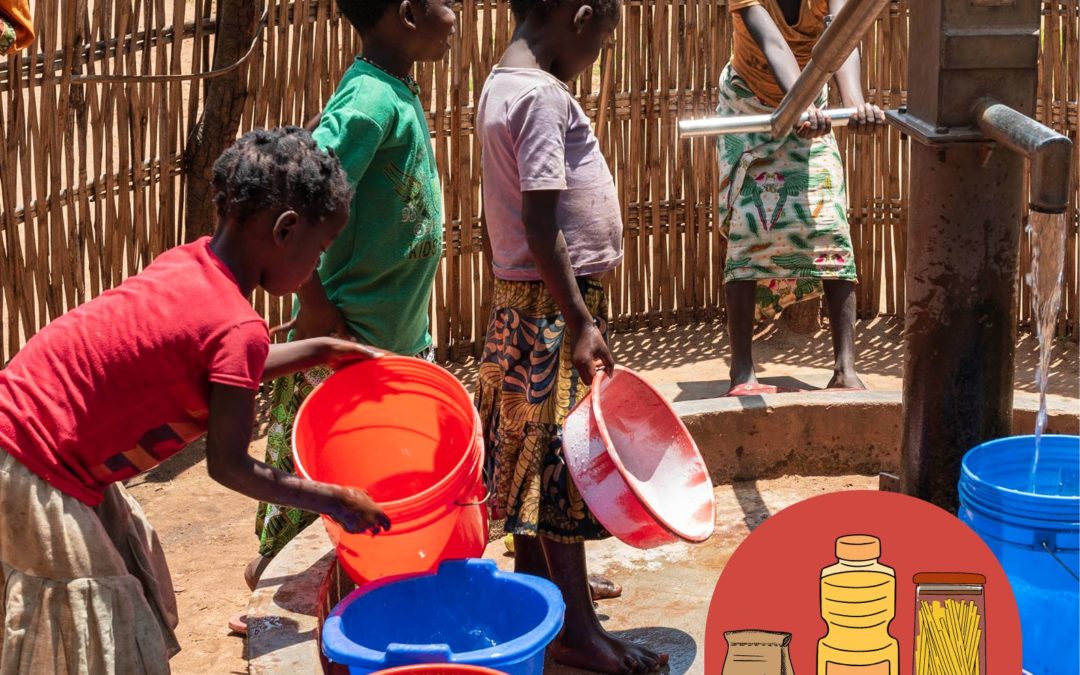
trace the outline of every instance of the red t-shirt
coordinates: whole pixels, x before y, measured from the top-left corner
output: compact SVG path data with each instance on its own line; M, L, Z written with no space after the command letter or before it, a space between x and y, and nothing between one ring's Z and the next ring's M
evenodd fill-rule
M0 373L0 450L4 450L55 487L89 505L96 507L109 483L127 479L161 462L207 431L210 382L257 390L270 346L267 326L241 291L233 275L211 250L208 237L163 253L140 274L57 319L34 336Z

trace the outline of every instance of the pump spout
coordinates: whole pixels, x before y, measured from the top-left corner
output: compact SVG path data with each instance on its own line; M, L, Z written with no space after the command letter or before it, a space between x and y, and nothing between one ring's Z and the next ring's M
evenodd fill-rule
M1003 146L1029 159L1031 168L1029 205L1032 210L1047 213L1064 213L1068 207L1071 169L1072 141L1065 136L990 97L979 100L975 107L975 116L978 127L983 134Z

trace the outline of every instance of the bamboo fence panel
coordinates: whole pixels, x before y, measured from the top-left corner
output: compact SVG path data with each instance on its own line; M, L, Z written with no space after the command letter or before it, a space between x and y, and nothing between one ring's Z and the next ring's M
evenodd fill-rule
M215 0L38 0L35 4L36 44L0 64L0 362L6 362L39 327L141 269L158 253L184 240L182 156L185 142L206 103L199 79L145 79L150 75L199 74L209 70L215 30ZM730 53L730 24L724 0L625 0L623 21L595 67L575 84L575 93L591 117L617 183L625 227L625 261L610 281L612 323L619 330L714 320L722 316L724 239L712 216L719 179L712 140L675 140L675 124L680 118L710 115L716 105L718 77ZM432 323L440 359L455 359L478 352L490 306L491 274L483 250L479 143L473 128L482 84L508 41L513 26L508 0L476 0L459 4L459 29L447 61L418 67L445 197L446 251L432 297ZM306 122L318 113L361 47L355 32L337 13L333 0L265 0L266 22L245 68L247 94L240 130ZM837 134L847 167L853 241L860 275L860 317L903 313L908 142L891 130L871 138ZM1038 116L1077 140L1080 91L1080 18L1077 0L1045 0ZM865 91L883 108L905 102L907 0L893 0L862 45ZM1077 198L1080 188L1074 175L1061 333L1080 334ZM290 316L291 300L256 294L255 305L273 326ZM1028 294L1021 288L1020 319L1028 320Z
M128 76L188 72L202 67L197 46L206 32L210 6L202 0L139 0L134 3L105 0L37 1L34 20L38 38L31 48L0 62L0 242L0 361L6 361L34 332L69 309L115 285L178 241L176 225L180 220L180 156L188 123L184 118L195 114L194 106L188 107L191 84L183 81L159 82L129 80ZM117 81L103 82L87 78L116 77Z

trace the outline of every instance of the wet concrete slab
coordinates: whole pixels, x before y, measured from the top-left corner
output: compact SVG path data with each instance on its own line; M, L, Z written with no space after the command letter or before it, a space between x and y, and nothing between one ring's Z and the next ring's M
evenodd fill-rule
M769 516L788 506L820 494L853 489L877 489L878 476L811 477L791 476L768 480L740 482L715 488L717 503L717 526L713 538L701 545L677 544L649 550L636 550L611 539L586 545L590 573L606 575L624 587L622 598L600 602L598 613L605 628L615 634L669 654L668 672L676 675L704 673L704 646L706 619L714 587L727 561L748 534ZM488 545L486 557L496 560L502 569L513 570L513 560L500 540ZM556 675L575 675L590 672L561 666L549 661L544 672Z

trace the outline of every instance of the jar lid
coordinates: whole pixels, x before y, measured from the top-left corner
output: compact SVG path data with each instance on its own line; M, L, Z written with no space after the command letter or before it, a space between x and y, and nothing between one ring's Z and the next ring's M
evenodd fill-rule
M857 561L868 561L880 558L881 552L881 546L880 541L877 537L869 535L848 535L837 538L835 550L837 558L842 560Z
M985 585L986 581L985 575L976 573L940 572L925 572L915 574L912 581L917 585Z

